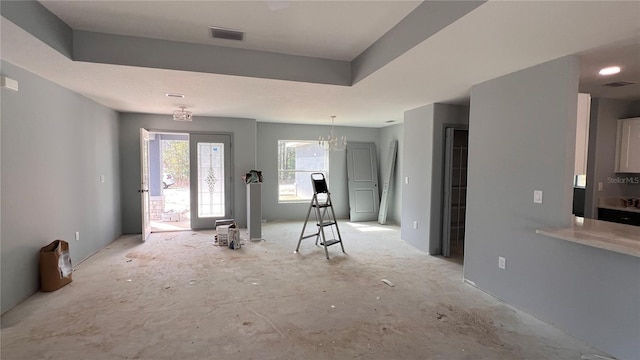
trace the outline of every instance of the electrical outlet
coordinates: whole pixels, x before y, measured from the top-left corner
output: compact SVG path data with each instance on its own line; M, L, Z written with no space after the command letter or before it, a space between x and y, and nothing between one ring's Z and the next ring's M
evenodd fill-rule
M543 191L541 190L534 190L534 203L542 204L543 202Z
M100 178L100 182L103 183L105 182L105 175L101 175Z
M409 176L405 177L405 184L409 184L409 177L407 177Z
M603 182L598 182L598 191L603 191Z
M503 257L499 257L498 267L501 269L506 270L506 259Z
M419 222L415 221L413 223L413 228L416 229L418 228L418 223Z
M75 235L75 240L78 241L79 241L80 237L79 232L76 232Z

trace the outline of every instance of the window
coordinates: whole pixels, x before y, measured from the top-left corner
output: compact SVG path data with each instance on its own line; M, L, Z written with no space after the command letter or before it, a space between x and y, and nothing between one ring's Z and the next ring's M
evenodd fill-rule
M328 165L329 159L327 153L318 147L318 141L300 140L278 140L278 187L279 191L278 198L278 202L294 202L307 201L311 199L313 195L313 189L310 178L310 174L316 172L324 173L328 179Z

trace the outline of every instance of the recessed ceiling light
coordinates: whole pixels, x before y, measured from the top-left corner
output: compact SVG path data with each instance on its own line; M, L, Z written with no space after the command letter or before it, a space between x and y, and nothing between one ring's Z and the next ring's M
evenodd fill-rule
M601 75L611 75L619 73L621 70L621 68L617 66L610 66L612 67L607 67L600 70L599 73Z
M393 123L397 121L395 120L389 120L385 121L385 123Z
M176 93L165 93L165 96L169 97L180 98L184 98L185 96L184 94Z

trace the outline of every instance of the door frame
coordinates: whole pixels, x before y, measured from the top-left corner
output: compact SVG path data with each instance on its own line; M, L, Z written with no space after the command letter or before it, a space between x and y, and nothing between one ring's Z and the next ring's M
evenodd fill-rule
M234 147L234 134L229 132L189 132L190 166L190 187L191 229L211 229L215 228L215 219L234 218L235 214L234 187ZM228 172L225 176L226 185L225 194L228 190L228 197L225 201L229 209L225 209L225 216L221 217L213 217L205 224L199 223L198 216L197 190L197 176L197 165L190 161L197 156L197 149L194 149L192 141L194 135L209 136L223 136L228 137L229 145L229 149L225 149L225 159L228 153L228 161Z
M386 170L383 180L383 187L379 209L378 222L380 224L385 225L387 220L388 204L391 189L390 189L393 179L397 154L398 140L390 140L390 144L387 158L389 163Z
M445 237L451 236L448 232L450 227L451 212L450 192L452 170L452 167L453 135L451 141L451 149L448 145L447 136L448 129L452 129L452 136L455 130L465 130L469 133L469 126L465 124L443 124L443 135L442 180L442 195L440 207L441 211L441 220L439 236L440 254L446 257L450 257L450 238L447 245Z
M151 232L162 232L183 231L192 229L189 221L188 227L177 226L173 226L173 223L165 223L160 220L152 221L152 227ZM185 140L188 144L190 133L187 131L175 131L153 130L149 130L150 135L154 135L159 136L166 135L173 136L171 135L185 136L188 138ZM164 156L164 152L161 148L159 155L160 165L160 176L162 176L163 170L162 171ZM159 183L158 184L161 188L164 196L164 189L162 185L162 179L158 179ZM168 226L165 228L161 228L163 227L162 223ZM153 196L150 196L150 201L153 201ZM187 155L187 162L191 161ZM189 212L191 206L189 201ZM150 186L152 183L151 178L150 180ZM152 166L150 161L150 163L150 169ZM153 174L151 171L150 173L152 176ZM181 219L182 222L182 216Z
M139 137L140 145L140 188L138 191L141 196L141 209L142 231L142 241L146 241L151 233L150 202L149 184L150 176L149 151L150 131L144 128L140 128L140 139Z
M231 206L231 217L233 217L235 212L235 186L233 182L235 180L234 155L234 133L230 132L193 131L187 130L168 130L153 128L140 128L148 133L187 134L190 140L192 135L222 135L229 136L230 142L229 166L230 170L227 178L230 185L229 194L229 198ZM189 157L190 177L190 184L191 182L191 152ZM193 205L190 200L190 210L193 214ZM141 213L144 214L144 206L142 203ZM141 171L140 175L142 178L142 161L141 164ZM147 200L147 206L150 206L148 198ZM193 225L192 223L190 228L195 229ZM142 153L142 140L141 142L141 155ZM206 228L196 228L199 229L205 229L210 227L204 227ZM143 241L145 240L143 232ZM213 224L210 228L214 228ZM144 232L144 223L143 225L143 230Z

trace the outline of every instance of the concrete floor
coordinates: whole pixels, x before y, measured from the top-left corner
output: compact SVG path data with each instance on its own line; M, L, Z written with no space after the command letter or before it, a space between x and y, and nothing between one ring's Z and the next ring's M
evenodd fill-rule
M323 248L315 246L312 239L304 240L299 254L293 254L302 223L264 223L263 234L266 241L246 242L242 249L232 250L212 245L213 231L152 234L148 242L140 243L140 236L124 236L76 267L71 284L53 293L37 293L2 317L1 359L432 359L580 359L583 354L603 354L563 332L505 304L462 281L462 266L457 262L421 253L399 239L399 227L366 223L340 223L347 255L337 245L330 248L331 261L326 261ZM381 279L389 279L395 286L387 286Z

